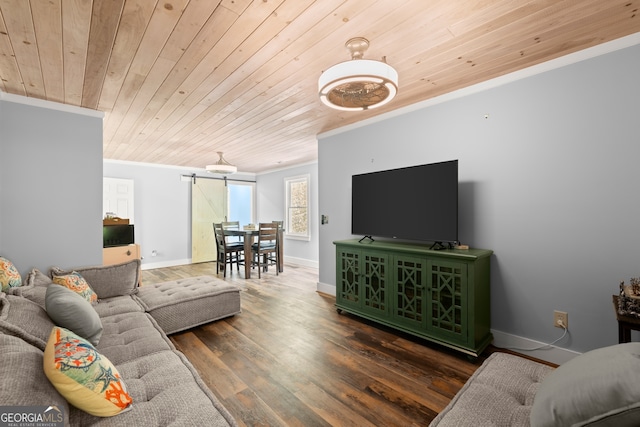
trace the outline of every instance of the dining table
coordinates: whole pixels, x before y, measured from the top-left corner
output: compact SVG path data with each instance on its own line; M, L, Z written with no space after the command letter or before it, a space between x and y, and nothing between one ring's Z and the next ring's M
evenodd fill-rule
M224 232L225 236L239 236L243 238L244 246L244 259L245 279L249 279L251 276L251 260L252 246L259 233L259 228L253 229L239 229L241 230L225 229ZM279 227L277 235L277 249L278 253L277 256L278 262L277 267L279 273L283 272L283 230Z

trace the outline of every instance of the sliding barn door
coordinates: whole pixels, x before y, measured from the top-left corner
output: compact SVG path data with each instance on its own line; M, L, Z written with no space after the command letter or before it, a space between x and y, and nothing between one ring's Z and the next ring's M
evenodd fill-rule
M216 261L216 254L215 238L213 228L213 223L226 221L225 217L227 210L227 196L226 184L224 180L210 179L196 179L192 186L192 262L195 263L212 261Z

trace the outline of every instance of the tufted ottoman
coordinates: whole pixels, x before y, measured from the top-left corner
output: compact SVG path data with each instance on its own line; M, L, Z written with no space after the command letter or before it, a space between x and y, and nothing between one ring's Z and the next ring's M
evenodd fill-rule
M206 323L240 313L240 289L235 285L222 281L211 276L200 276L167 282L140 286L136 298L147 312L153 317L166 334L171 334Z
M466 427L489 426L530 426L529 420L535 394L543 378L555 369L550 366L517 356L505 353L492 353L476 371L449 404L431 423L429 427Z

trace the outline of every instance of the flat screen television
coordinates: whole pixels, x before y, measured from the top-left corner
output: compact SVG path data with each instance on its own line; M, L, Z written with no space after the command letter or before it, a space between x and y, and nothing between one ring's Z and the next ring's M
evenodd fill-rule
M127 245L135 243L134 236L134 224L120 224L118 225L107 225L103 226L103 247L110 247Z
M438 243L451 245L458 242L458 160L441 162L355 175L352 176L352 234L365 236Z

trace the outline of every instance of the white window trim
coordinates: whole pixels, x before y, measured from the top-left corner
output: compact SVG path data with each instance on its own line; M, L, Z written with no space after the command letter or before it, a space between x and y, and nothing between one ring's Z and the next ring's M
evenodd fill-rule
M285 192L285 207L284 230L284 235L287 239L309 241L311 240L310 231L310 223L311 225L310 216L311 212L310 205L310 174L307 174L284 178ZM306 182L307 186L307 235L297 234L292 234L288 233L289 227L289 211L290 189L290 184L297 182Z

